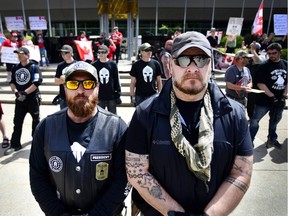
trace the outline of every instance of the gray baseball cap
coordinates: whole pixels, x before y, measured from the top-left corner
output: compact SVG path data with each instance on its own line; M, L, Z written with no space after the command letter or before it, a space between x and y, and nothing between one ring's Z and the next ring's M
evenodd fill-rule
M69 52L73 53L73 48L69 45L63 45L61 49L58 51L65 52Z
M250 58L254 56L253 54L249 54L249 53L243 50L238 51L235 55L236 60L237 59L242 58Z
M65 68L63 72L65 76L65 82L73 73L78 72L82 72L87 73L93 76L98 83L98 77L96 68L90 64L86 62L82 61L79 61L72 64Z
M152 49L154 48L150 45L152 44L150 44L146 42L142 44L139 48L140 51L143 51L147 49Z
M171 53L173 58L176 58L181 55L182 52L189 48L198 48L202 50L210 57L212 56L211 46L209 42L205 36L201 33L194 31L191 31L181 34L174 39L172 47L172 51Z

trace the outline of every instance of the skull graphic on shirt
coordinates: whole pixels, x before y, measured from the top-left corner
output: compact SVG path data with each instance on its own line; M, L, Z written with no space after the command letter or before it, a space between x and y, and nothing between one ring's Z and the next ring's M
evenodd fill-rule
M143 71L143 77L145 82L152 82L153 74L153 69L149 66L147 64L147 66L143 68L142 73Z
M108 84L110 75L109 76L109 71L108 69L104 67L105 68L103 68L99 71L100 83L103 84Z

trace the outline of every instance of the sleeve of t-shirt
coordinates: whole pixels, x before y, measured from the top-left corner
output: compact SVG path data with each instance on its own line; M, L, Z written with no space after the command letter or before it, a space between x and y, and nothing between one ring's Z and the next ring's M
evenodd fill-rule
M236 82L238 81L235 79L236 77L234 73L234 71L232 67L231 67L229 68L228 68L225 74L225 82L237 83Z
M62 70L60 66L61 65L58 65L56 71L55 77L57 78L61 78L60 77L62 74Z
M143 122L140 121L141 117L143 121L144 116L141 116L139 108L138 110L136 109L129 126L127 133L126 141L125 145L125 149L131 152L139 154L148 154L148 142L147 131L147 127L144 126Z
M129 73L130 75L131 76L136 77L136 68L135 64L133 64Z
M263 64L259 65L259 66L256 71L255 74L254 82L257 83L265 83L265 78L266 80L265 73L263 73L265 70L265 66L266 65Z
M156 71L156 77L159 76L161 76L163 74L162 69L159 62L157 61L155 61Z

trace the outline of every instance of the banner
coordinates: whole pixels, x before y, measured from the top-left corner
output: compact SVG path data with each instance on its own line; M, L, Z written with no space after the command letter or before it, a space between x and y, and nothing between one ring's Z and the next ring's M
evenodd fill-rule
M33 30L47 30L47 22L45 18L45 16L29 16L29 21L30 29Z
M283 36L288 34L288 15L286 14L274 14L274 31L275 35Z
M234 58L235 54L223 53L216 49L212 49L213 58L212 67L212 71L216 72L225 73L229 66L230 67L234 62Z
M18 31L25 30L25 28L23 18L22 16L18 16L14 17L5 17L5 19L7 30L11 32L11 31L16 30Z
M242 18L230 17L228 23L226 34L227 35L241 35L241 34L243 23L244 18Z
M94 60L94 58L92 48L92 41L80 41L76 40L73 42L75 42L80 59L84 61L87 60L95 61Z
M264 1L262 0L262 1L256 15L253 23L252 30L251 34L258 35L256 34L261 35L263 34L263 13Z

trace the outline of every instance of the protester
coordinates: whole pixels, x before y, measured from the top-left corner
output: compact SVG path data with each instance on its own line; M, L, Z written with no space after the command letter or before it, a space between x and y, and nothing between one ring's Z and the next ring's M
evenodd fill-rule
M39 87L42 82L42 74L38 66L34 61L30 60L30 53L28 49L24 47L22 47L17 50L13 51L18 54L19 64L12 68L12 78L10 84L12 90L16 97L15 102L15 106L14 117L13 121L14 125L13 131L11 139L11 146L4 152L5 156L10 154L21 149L22 148L21 141L22 130L23 122L27 113L31 114L32 120L32 137L40 119L40 108L39 110L40 102L40 94Z
M255 74L258 67L258 66L266 60L266 56L261 53L260 52L261 46L259 42L254 41L250 44L249 48L249 52L253 55L251 59L249 60L249 64L246 66L249 68L252 79L252 85L254 89L258 89L257 84L254 82L255 78ZM255 100L256 94L252 92L247 95L247 112L249 119L251 119L253 114L255 104Z
M86 36L86 32L85 31L81 31L79 36L76 37L76 40L81 41L88 41L88 38Z
M47 55L47 51L45 46L45 42L44 39L46 31L39 30L38 32L37 30L36 37L36 42L35 44L39 46L40 56L40 61L39 63L41 67L44 65L43 60L44 58L46 66L49 67L49 60Z
M117 26L116 25L113 29L113 31L110 36L110 40L111 38L116 47L116 50L114 54L114 59L116 62L117 65L118 63L120 54L121 44L123 37L122 33L119 30Z
M11 37L6 39L7 40L4 40L1 46L2 47L11 47L15 49L15 50L19 48L18 35L16 32L11 32ZM6 64L7 76L6 82L10 83L9 82L11 81L12 69L16 64L11 63L7 63L3 62Z
M235 58L235 64L231 66L227 69L225 74L226 90L226 95L230 98L240 103L245 106L247 105L247 93L252 87L252 78L250 72L250 71L246 66L249 62L249 57L250 59L253 55L252 54L248 54L245 50L241 50L236 53Z
M65 109L63 108L67 107L65 91L64 89L65 77L63 73L63 70L71 64L76 62L73 57L73 48L69 45L63 45L61 49L59 50L62 58L63 58L64 61L60 62L57 66L56 72L54 80L55 84L58 84L59 86L59 93L54 99L54 103L59 104L60 104L60 109Z
M229 215L239 203L249 187L252 172L253 158L253 149L243 106L224 95L214 81L210 79L211 73L211 46L205 36L200 33L191 31L181 34L173 41L171 65L172 69L172 78L167 81L159 95L146 100L137 107L129 126L126 142L126 170L128 178L133 187L132 199L144 215Z
M235 42L237 42L236 39L237 38L236 35L228 35L225 43L226 53L234 53L236 48L237 43Z
M92 63L92 65L96 68L99 79L99 88L98 99L99 97L98 105L104 109L107 107L108 111L112 112L112 113L116 114L117 112L116 113L117 100L119 100L121 95L121 89L118 69L117 65L114 61L110 60L107 56L108 56L109 50L107 46L103 45L101 45L98 49L98 60Z
M101 36L98 41L99 42L99 46L102 45L103 45L107 46L109 50L108 55L107 54L108 59L113 60L113 57L116 50L116 46L111 38L107 38L107 36L105 32L103 32L102 31ZM98 52L98 49L97 50Z
M173 41L174 40L168 40L165 42L165 46L164 48L160 53L160 59L163 72L163 76L161 76L165 79L167 79L171 77L171 73L170 64L169 64L171 57L172 59L171 52Z
M122 203L129 192L127 185L127 178L125 174L124 144L125 140L127 125L121 118L104 110L97 106L98 98L98 79L96 69L88 63L81 61L73 64L65 69L65 89L68 108L64 109L45 118L38 126L33 139L29 161L30 167L30 184L33 195L40 206L45 215L118 215L121 211Z
M172 39L174 40L176 37L182 33L182 28L176 28L176 29L173 35Z
M207 38L212 48L217 48L218 46L218 36L216 36L216 28L211 28L210 30L210 34Z
M2 118L2 117L4 113L2 108L1 101L0 102L0 130L2 134L3 141L2 144L2 148L6 148L9 147L10 143L9 139L6 133L5 123L3 119Z
M267 48L267 52L269 59L262 64L258 67L255 76L255 82L260 90L264 90L264 93L256 95L254 111L251 119L250 120L250 135L253 142L259 128L259 123L262 118L269 112L269 125L266 146L273 145L278 148L280 148L283 146L277 141L278 136L276 131L278 123L280 122L285 105L285 99L287 99L287 61L280 58L282 49L281 45L278 43L271 43Z
M157 60L151 58L152 54L152 46L148 43L144 43L139 47L140 55L140 59L133 64L130 73L131 78L130 85L130 89L131 103L138 105L143 101L154 94L161 91L162 87L161 76L162 72L160 64Z

